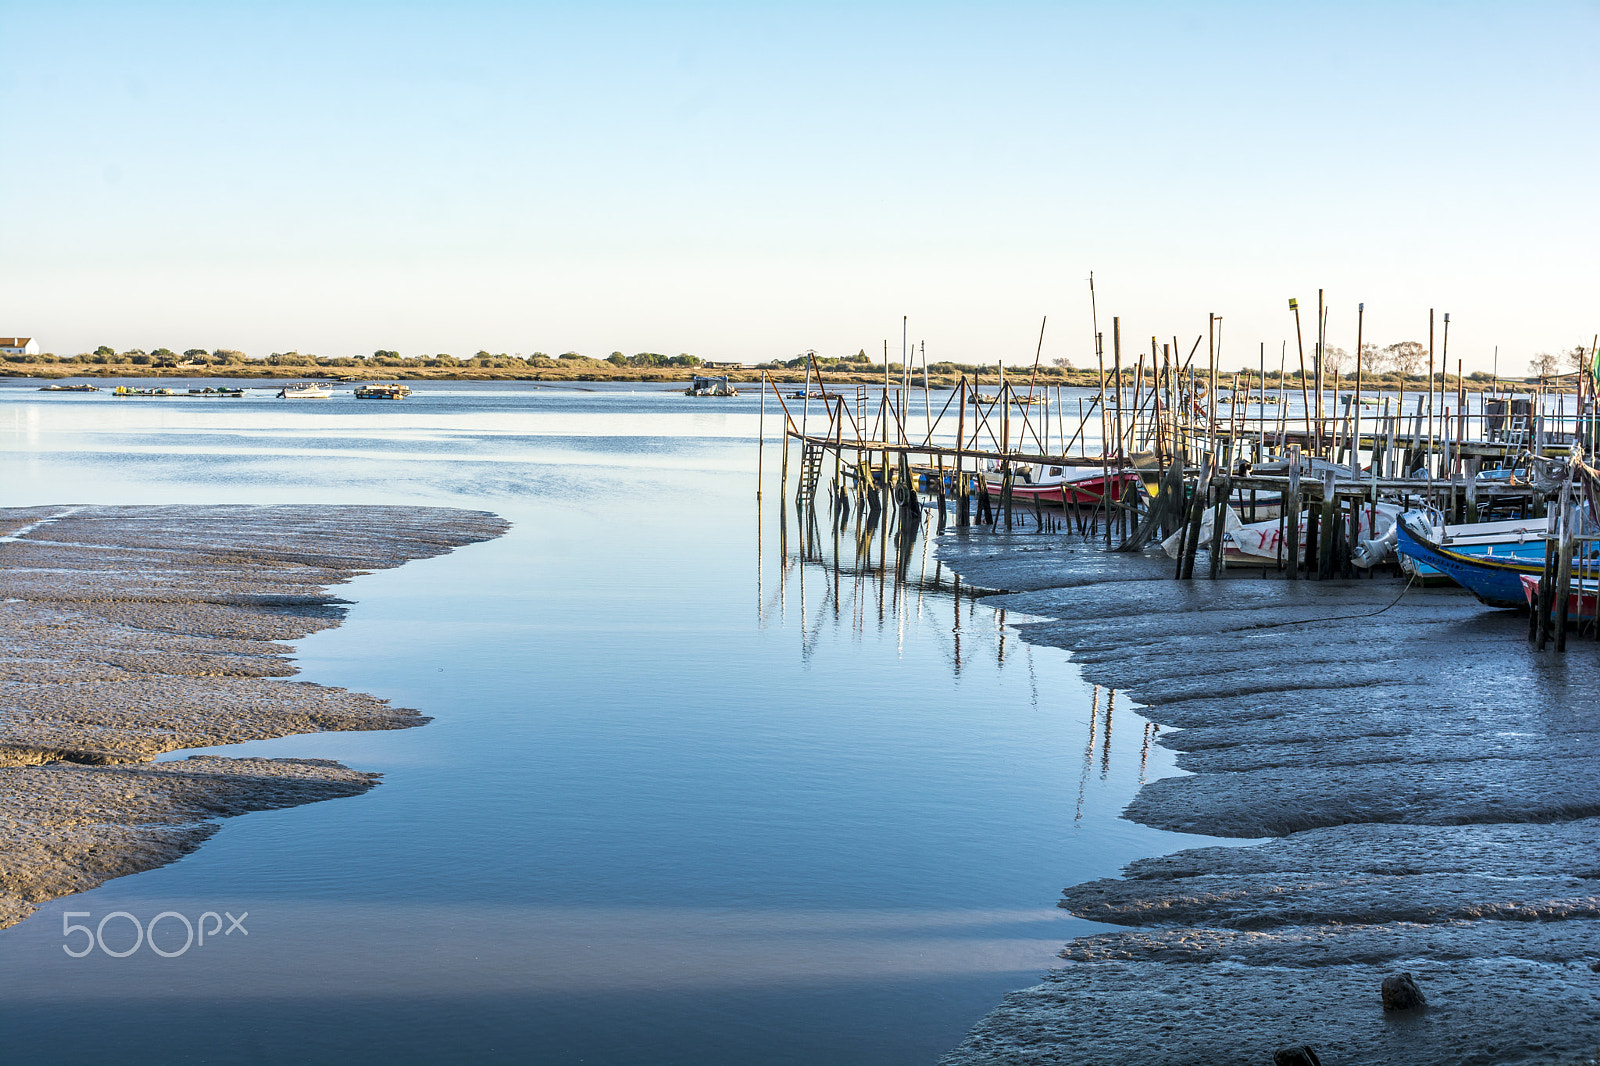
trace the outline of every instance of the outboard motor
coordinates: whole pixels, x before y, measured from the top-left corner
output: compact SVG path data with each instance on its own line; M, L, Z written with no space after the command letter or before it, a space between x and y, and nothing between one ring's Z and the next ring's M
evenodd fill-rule
M1393 552L1397 544L1398 536L1398 524L1396 523L1380 536L1375 538L1362 539L1356 548L1351 551L1351 560L1354 565L1363 569L1369 569L1385 561Z

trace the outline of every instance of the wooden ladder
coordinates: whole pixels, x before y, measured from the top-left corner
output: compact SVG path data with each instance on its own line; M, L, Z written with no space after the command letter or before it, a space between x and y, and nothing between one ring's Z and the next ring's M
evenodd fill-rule
M798 488L796 499L797 505L804 506L810 503L815 497L823 460L823 446L816 444L807 443L803 447Z

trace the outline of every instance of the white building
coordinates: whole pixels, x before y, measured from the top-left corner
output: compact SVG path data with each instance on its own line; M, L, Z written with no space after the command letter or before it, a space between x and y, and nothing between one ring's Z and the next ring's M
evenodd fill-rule
M36 340L28 337L0 337L0 354L11 355L40 355L40 349Z

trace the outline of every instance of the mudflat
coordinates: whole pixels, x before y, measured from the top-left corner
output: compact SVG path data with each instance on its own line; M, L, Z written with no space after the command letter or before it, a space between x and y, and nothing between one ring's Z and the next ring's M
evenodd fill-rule
M112 877L160 866L198 847L222 817L361 793L378 779L328 760L197 757L154 764L163 753L316 731L407 728L428 719L366 694L285 679L295 674L288 643L341 622L347 602L326 591L361 573L389 568L500 535L508 524L490 513L441 508L348 506L53 506L0 509L0 622L7 635L0 667L0 929L22 920L44 901L93 887Z
M1275 1049L1310 1044L1324 1063L1593 1062L1600 1048L1600 648L1575 639L1564 656L1528 647L1525 616L1485 608L1460 590L1410 588L1395 580L1284 581L1243 574L1178 582L1165 556L1110 555L1068 536L975 533L940 538L940 559L976 586L1009 591L988 602L1041 619L1017 626L1024 640L1069 650L1089 681L1114 687L1136 700L1189 775L1146 784L1124 816L1162 829L1263 840L1251 846L1199 848L1131 863L1120 877L1068 887L1060 904L1084 917L1130 929L1071 941L1041 985L1011 994L944 1060L947 1064L1271 1062ZM1428 1000L1420 1010L1385 1011L1380 990L1385 975L1409 971Z

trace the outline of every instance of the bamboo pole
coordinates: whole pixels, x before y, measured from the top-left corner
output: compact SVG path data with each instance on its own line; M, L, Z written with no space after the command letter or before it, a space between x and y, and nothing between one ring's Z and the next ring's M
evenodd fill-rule
M1115 404L1115 415L1114 422L1118 462L1117 467L1119 473L1122 467L1124 424L1124 415L1122 397L1120 338L1120 317L1113 316L1113 397Z
M1429 344L1427 422L1427 434L1429 451L1426 464L1430 477L1430 491L1433 466L1433 456L1436 449L1436 442L1434 418L1434 382L1435 364L1434 309L1430 308L1429 317Z
M1352 416L1351 445L1352 477L1357 481L1360 477L1360 408L1363 380L1363 364L1362 351L1364 331L1364 302L1358 304L1358 326L1356 348L1356 381Z
M963 453L965 413L968 393L966 375L962 374L959 380L959 400L955 463L955 475L957 482L958 528L965 528L969 523L967 486L964 472Z
M1278 419L1277 448L1280 453L1285 449L1287 437L1286 365L1286 341L1283 341L1280 353L1280 373L1278 385Z
M1212 312L1208 317L1208 403L1206 408L1208 415L1208 450L1215 456L1217 443L1216 439L1217 409L1218 400L1217 393L1217 372L1216 315Z
M1265 454L1266 426L1266 389L1264 345L1262 340L1259 351L1259 383L1260 395L1258 427L1258 440L1256 462L1261 462Z

